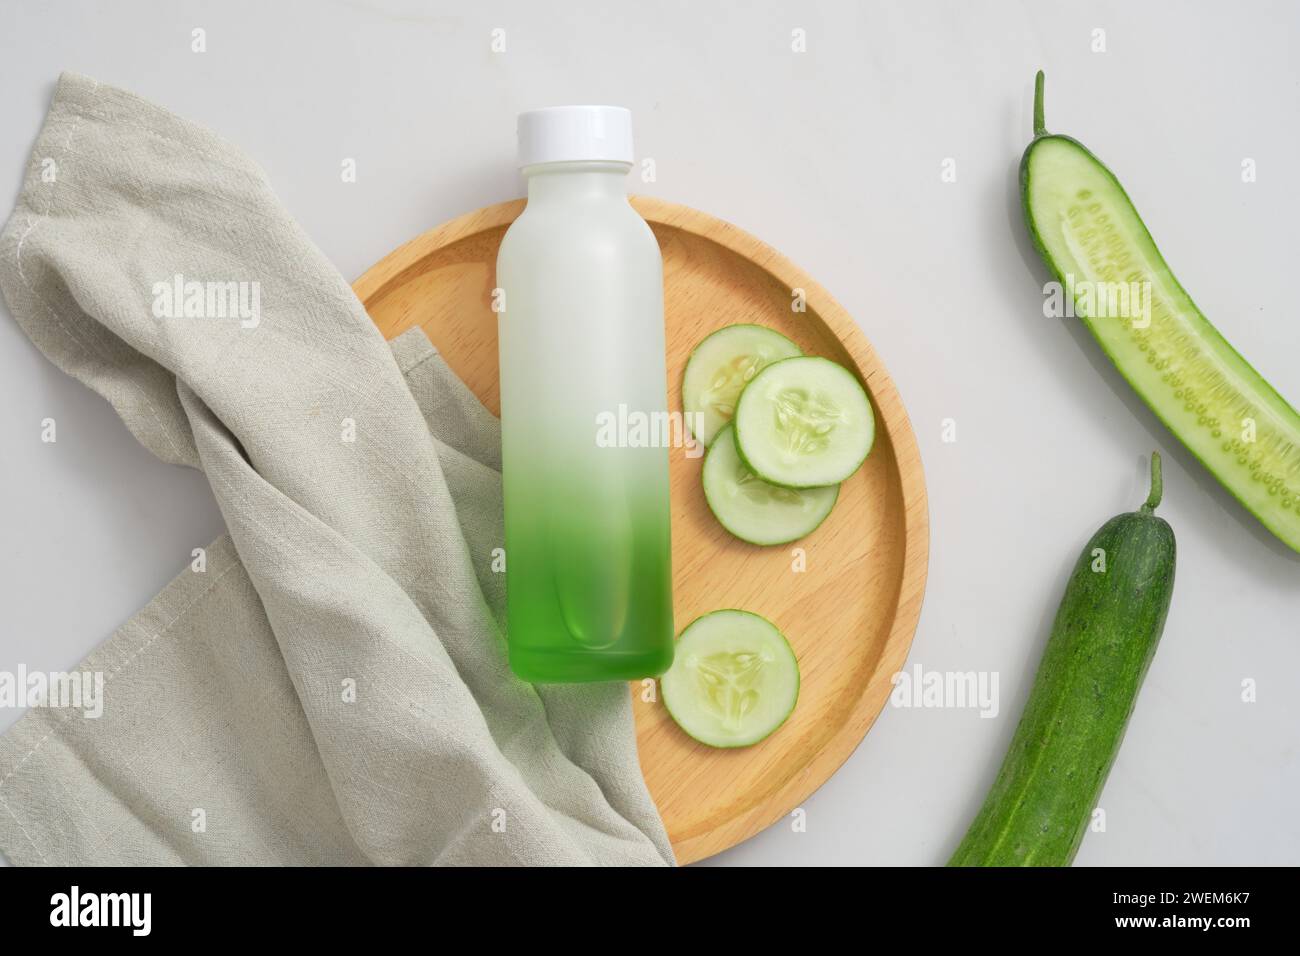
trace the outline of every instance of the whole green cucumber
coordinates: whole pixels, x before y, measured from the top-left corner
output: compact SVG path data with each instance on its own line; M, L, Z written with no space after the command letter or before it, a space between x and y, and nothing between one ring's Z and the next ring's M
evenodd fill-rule
M1072 572L1029 698L1000 772L982 807L948 865L953 866L1065 866L1073 861L1119 747L1137 696L1164 627L1173 588L1176 552L1174 532L1154 511L1163 493L1159 454L1151 454L1151 495L1138 511L1119 515L1106 522L1087 543Z

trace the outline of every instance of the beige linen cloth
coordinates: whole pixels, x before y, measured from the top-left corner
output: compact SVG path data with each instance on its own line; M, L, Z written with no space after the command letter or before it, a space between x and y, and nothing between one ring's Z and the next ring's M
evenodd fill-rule
M534 687L512 677L504 655L504 575L493 572L493 550L503 546L498 423L453 375L418 329L386 344L345 282L281 207L257 166L218 137L128 93L64 74L35 147L16 209L0 237L0 287L14 317L49 360L111 401L134 436L162 460L204 470L230 531L208 547L204 570L187 569L78 667L105 675L102 718L71 709L34 708L0 739L0 850L16 864L671 864L672 851L639 771L628 687L624 684ZM244 283L247 314L216 318L217 298L190 318L161 291L178 277L203 283Z

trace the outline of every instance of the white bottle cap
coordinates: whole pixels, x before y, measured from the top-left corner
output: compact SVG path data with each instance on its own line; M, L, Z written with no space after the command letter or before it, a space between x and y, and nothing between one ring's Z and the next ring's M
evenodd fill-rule
M588 105L554 107L519 113L517 126L519 167L524 167L544 163L579 161L611 161L632 164L634 160L630 111L620 107Z

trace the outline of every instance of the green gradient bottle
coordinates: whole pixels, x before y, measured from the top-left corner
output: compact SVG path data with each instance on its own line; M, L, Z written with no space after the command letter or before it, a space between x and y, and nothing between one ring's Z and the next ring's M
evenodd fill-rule
M660 429L643 426L666 416L666 379L661 255L652 231L626 200L626 176L633 162L630 113L614 107L578 106L533 111L519 115L519 161L528 185L528 205L505 235L497 259L497 284L504 294L499 319L509 652L512 671L533 683L630 679L659 675L671 665L673 649L667 447L649 447Z

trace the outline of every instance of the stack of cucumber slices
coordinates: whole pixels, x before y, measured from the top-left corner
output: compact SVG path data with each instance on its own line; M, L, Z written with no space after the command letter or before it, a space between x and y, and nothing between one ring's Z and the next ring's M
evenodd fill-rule
M792 341L770 328L754 325L731 325L711 334L699 344L688 361L683 382L683 407L697 439L709 447L703 470L704 491L711 511L728 532L749 543L766 546L792 542L811 533L829 514L838 495L838 485L856 471L872 448L875 430L873 410L860 382L851 372L825 358L805 356Z
M759 547L786 544L807 536L827 518L838 497L839 485L859 469L874 444L875 422L872 407L856 375L828 359L806 355L789 339L770 328L749 324L727 326L703 339L689 358L683 380L683 407L695 437L708 448L702 472L703 489L710 509L724 529L737 538ZM675 721L689 736L711 747L747 747L766 738L786 721L797 701L800 679L798 661L783 633L771 622L746 610L726 609L704 615L686 628L679 639L674 663L661 682L665 705Z

